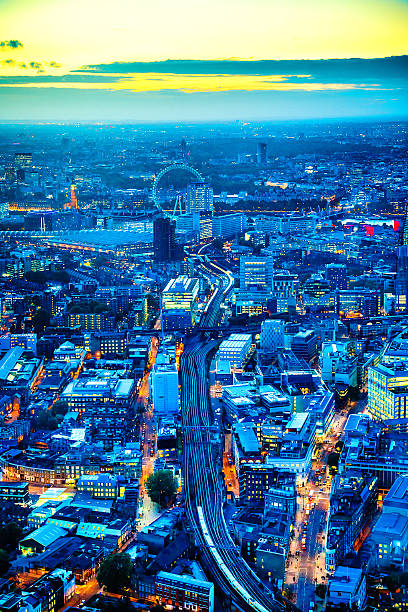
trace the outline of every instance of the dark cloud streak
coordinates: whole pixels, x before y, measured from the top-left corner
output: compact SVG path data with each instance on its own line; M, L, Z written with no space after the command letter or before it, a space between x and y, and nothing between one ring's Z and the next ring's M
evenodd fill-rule
M23 47L23 43L21 41L17 40L3 40L5 41L0 41L0 48L7 49L16 49L21 48Z
M322 82L359 82L363 79L374 81L382 78L391 79L408 79L408 55L392 57L371 59L352 58L347 59L313 60L207 60L170 60L146 62L116 62L109 64L98 64L85 66L73 72L91 73L142 74L147 73L197 75L212 75L216 74L237 75L258 75L262 76L279 75L288 75L292 79L299 75L310 75L311 80Z

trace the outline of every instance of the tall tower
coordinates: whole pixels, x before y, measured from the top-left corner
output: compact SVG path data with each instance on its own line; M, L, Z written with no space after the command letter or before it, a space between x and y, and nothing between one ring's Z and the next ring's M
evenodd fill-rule
M267 144L260 141L257 145L257 161L258 165L266 165L267 163Z
M78 210L78 204L76 194L76 186L75 184L71 184L70 191L70 201L68 202L64 205L64 209Z
M203 211L209 211L213 210L213 189L208 183L200 182L195 182L188 185L187 190L186 212L189 213Z
M185 139L182 139L180 145L181 159L185 162L189 161L188 160L188 152L187 145Z
M398 310L405 310L408 306L408 225L407 221L408 211L408 202L405 208L403 223L403 227L401 229L399 244L397 252L396 271L396 306Z
M175 256L175 230L176 222L169 218L164 216L155 218L153 224L154 261L158 263L161 262L170 262L174 260Z

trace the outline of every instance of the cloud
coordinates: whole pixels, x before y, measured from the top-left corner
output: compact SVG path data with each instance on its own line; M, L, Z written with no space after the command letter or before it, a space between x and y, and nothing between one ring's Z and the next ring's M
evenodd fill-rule
M3 40L5 41L0 41L0 48L7 49L16 49L21 48L23 47L23 43L21 41L17 40Z
M18 62L13 59L3 59L5 60L0 60L0 66L3 66L13 68L18 68L27 69L27 64L24 62Z
M42 63L36 61L32 61L28 64L30 68L31 68L39 73L44 72L43 66Z
M354 58L346 59L312 60L239 60L232 59L218 60L169 60L146 62L116 62L108 64L96 64L83 67L73 72L111 74L144 74L148 73L190 75L262 75L266 76L275 75L309 75L310 79L323 82L347 80L351 82L360 82L367 79L378 80L379 77L394 78L408 77L408 55L403 56L369 59Z

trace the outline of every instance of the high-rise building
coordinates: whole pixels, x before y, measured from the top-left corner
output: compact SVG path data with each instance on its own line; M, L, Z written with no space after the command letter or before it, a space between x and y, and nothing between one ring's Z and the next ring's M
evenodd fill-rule
M265 165L267 162L267 144L260 141L257 145L257 163L260 165Z
M342 290L348 290L347 266L343 264L332 263L327 265L325 271L325 278L329 283L331 292L337 289Z
M387 419L408 418L408 372L406 364L381 364L369 368L368 375L368 409L374 418L382 420Z
M184 162L188 160L188 153L187 144L185 140L186 139L182 139L180 145L180 149L181 157Z
M202 182L195 182L188 185L187 189L186 210L187 213L193 212L197 212L202 210L206 211L213 210L213 189L209 184Z
M400 234L400 245L397 252L396 273L396 304L397 310L405 310L408 305L408 225L407 221L408 209L408 203L405 207L405 209L402 232Z
M272 320L267 320L262 323L260 337L260 349L268 351L274 351L280 347L284 347L284 330L285 322L282 320Z
M212 238L212 211L200 211L199 225L200 237L200 241Z
M296 357L300 359L304 359L305 361L309 362L316 357L318 350L318 338L313 330L299 331L293 338L292 343L292 350Z
M183 274L175 279L170 280L163 291L162 296L162 307L163 327L165 330L178 329L187 329L194 325L197 306L197 299L199 288L199 280L195 278L189 278Z
M28 169L33 166L32 165L32 153L25 153L21 152L23 153L15 153L14 156L14 163L16 168L21 169Z
M398 310L405 310L408 305L408 246L404 244L398 247L397 262L396 287L396 305Z
M175 235L176 223L169 218L164 216L162 217L158 217L154 219L153 228L154 254L154 258L155 262L172 262L175 258Z
M272 288L273 284L273 257L258 257L252 256L250 257L240 257L240 285L241 289L246 289L251 287L262 288Z
M357 471L344 475L337 474L333 480L330 498L330 503L327 524L326 549L325 563L327 571L334 571L336 567L353 548L356 541L373 519L376 511L378 493L377 480L375 476L366 476Z

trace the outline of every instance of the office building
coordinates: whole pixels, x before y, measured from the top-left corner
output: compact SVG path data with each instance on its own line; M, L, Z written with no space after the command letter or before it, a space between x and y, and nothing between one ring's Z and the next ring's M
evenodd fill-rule
M163 327L166 330L181 329L186 329L190 328L194 325L197 308L197 302L199 287L199 280L183 275L169 281L162 293L162 305Z
M267 162L267 144L262 142L258 142L257 145L257 161L258 165L265 165Z
M325 272L325 278L328 282L331 291L337 290L347 290L348 286L347 267L343 264L332 263L326 265Z
M345 566L338 566L333 575L329 579L326 598L326 604L328 609L363 610L365 607L367 592L366 578L361 568L357 568Z
M14 163L16 168L27 169L31 168L33 163L32 153L26 153L23 152L19 153L15 153L14 156Z
M213 221L212 212L204 211L200 211L199 222L199 233L200 241L204 241L212 238L213 232Z
M67 401L69 411L80 412L80 420L84 426L89 428L93 440L102 442L108 448L112 447L115 442L125 441L128 412L133 405L136 393L136 380L120 378L112 371L99 370L96 376L83 376L69 383L61 395L61 399Z
M253 288L261 289L268 288L272 288L273 284L273 257L254 257L240 257L240 286L241 290Z
M213 211L213 189L209 184L201 182L195 182L187 185L186 206L186 213L192 213L202 211Z
M87 494L95 498L104 499L115 499L124 493L124 481L117 476L110 474L96 474L94 475L84 475L79 478L76 487L78 492Z
M393 364L389 363L385 364L381 363L376 366L369 367L368 372L368 409L374 418L382 420L387 419L399 419L408 417L408 372L406 364L401 362Z
M383 500L382 511L380 516L373 528L370 540L374 544L375 554L375 561L378 568L393 566L394 567L403 570L408 559L408 475L404 475L396 479L391 488Z
M213 237L232 238L241 233L246 229L247 223L247 216L241 213L232 213L220 216L214 216L212 220L212 233Z
M308 362L312 361L317 355L318 345L318 338L313 330L299 331L293 338L291 348L293 352L298 359L303 359Z
M179 408L179 384L177 367L175 361L170 359L169 355L161 353L157 355L155 363L151 374L149 378L150 394L153 404L153 408L156 419L178 414Z
M405 244L398 247L397 262L396 289L396 302L397 310L402 311L406 310L408 303L408 246Z
M66 316L68 326L72 328L79 327L84 331L108 331L113 330L114 324L114 318L105 312L99 313L86 313L83 312L79 313L69 313Z
M356 314L361 315L366 318L378 316L381 310L381 292L364 289L350 289L346 291L336 290L334 297L334 306L336 314L340 316L350 317Z
M163 571L157 573L155 594L161 604L171 605L175 608L180 608L184 610L194 610L197 612L214 612L214 584L203 579L198 579L193 576L186 574L180 575Z
M174 261L176 254L176 246L175 239L176 223L168 217L161 216L154 219L153 226L153 236L154 258L155 262L160 263L168 263Z
M37 353L37 335L29 333L24 333L22 334L6 334L0 337L0 351L7 351L16 347L22 347L27 351L32 352L35 356Z
M260 340L260 346L261 350L270 351L274 352L279 348L283 348L285 345L285 321L277 319L275 320L271 319L263 322L261 327Z
M339 474L346 474L351 470L357 470L366 475L372 475L378 477L378 488L383 489L389 489L398 477L408 474L408 465L406 458L408 451L408 441L407 437L408 427L408 418L382 421L373 421L368 414L349 415L344 431L344 445L339 458Z
M0 481L0 501L7 503L11 502L18 505L25 507L29 505L30 501L29 493L28 488L28 483L24 482L14 482Z
M333 480L330 498L330 504L327 525L325 565L327 571L333 571L336 567L353 549L359 538L363 541L367 534L365 532L371 523L376 511L378 492L376 476L365 476L359 472L353 472L345 475L337 474Z
M239 334L232 334L226 339L221 342L218 352L218 359L222 361L229 361L232 367L237 368L242 368L250 352L252 344L252 338L251 334Z

